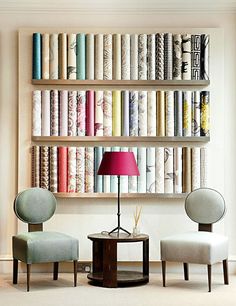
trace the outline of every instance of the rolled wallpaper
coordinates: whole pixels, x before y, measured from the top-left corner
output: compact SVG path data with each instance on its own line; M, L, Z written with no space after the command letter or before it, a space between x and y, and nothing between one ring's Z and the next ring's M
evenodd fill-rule
M200 187L207 187L208 185L208 175L207 171L208 163L208 157L207 148L203 147L204 148L200 148L200 166L201 176L200 183Z
M41 99L42 111L41 109L42 113L41 135L44 136L50 136L50 128L51 130L50 123L50 91L48 90L44 90L41 95L42 101Z
M94 150L92 147L89 147L85 148L85 191L86 193L90 193L94 192Z
M126 175L122 176L120 176L120 189L121 193L128 193L128 176ZM128 152L128 147L121 147L120 151L123 152Z
M201 76L200 74L201 58L201 35L197 34L195 35L191 35L191 79L194 80L200 80Z
M165 191L165 186L164 182L165 182L164 176L165 178L164 163L165 158L164 148L162 147L156 147L155 158L155 166L156 164L155 173L155 180L156 178L155 185L155 192L158 193L164 193Z
M173 193L174 189L174 176L173 157L173 148L169 147L164 149L164 159L165 157L164 164L164 192L167 193Z
M116 175L111 175L110 178L110 192L113 193L117 193L118 191L118 179ZM120 150L120 148L118 147L112 147L111 150L113 152L119 152Z
M104 174L103 179L104 187L103 185L104 190L104 193L110 193L110 177L109 175L105 175ZM111 150L111 148L109 147L105 147L104 150L104 152L110 152Z
M67 79L67 34L65 33L60 33L59 36L59 78L62 79Z
M147 91L140 91L138 95L138 135L141 136L147 136Z
M103 91L96 91L95 94L95 121L94 132L95 136L103 136Z
M201 37L201 78L204 80L209 80L209 42L210 38L209 34L202 34Z
M129 91L126 90L122 92L122 136L129 136Z
M68 51L67 76L68 79L76 79L77 74L76 67L76 48L77 50L76 43L76 34L68 34Z
M183 191L184 193L188 193L191 192L191 168L192 170L191 163L191 148L189 147L184 147L183 150Z
M192 105L191 96L191 91L185 91L183 94L183 113L184 111L183 118L183 136L191 136L191 126L192 128L191 121L192 123L191 116L192 118L191 109L191 103Z
M156 36L156 79L159 80L164 80L164 44L164 33L157 33Z
M166 121L166 136L174 136L174 92L172 91L166 91L166 115L165 113Z
M147 37L147 79L150 80L155 80L155 74L156 62L155 53L156 49L155 42L155 34L149 34Z
M33 76L32 74L33 79L41 79L42 72L41 69L41 34L39 33L33 33Z
M131 80L138 80L138 35L136 34L131 34L130 37L131 52L130 53L130 74Z
M76 190L76 147L68 147L68 192L70 192L74 193Z
M175 91L174 94L174 120L175 136L183 136L183 95L182 91Z
M193 113L192 120L192 135L195 136L200 136L200 122L201 114L200 116L201 110L200 112L201 105L200 107L201 102L200 97L200 92L198 91L194 91L192 95L192 115Z
M140 34L138 37L138 79L141 80L147 80L147 35L145 34Z
M129 135L132 136L138 136L138 91L130 91L129 98Z
M131 193L136 193L137 191L137 176L129 176L128 179L128 192ZM128 151L133 152L136 162L137 164L137 148L133 147L128 149L130 150Z
M85 39L85 35L84 33L80 33L76 35L76 71L77 73L76 78L80 80L85 80L86 73L85 68L86 70L86 57L85 59L86 53Z
M113 136L121 136L121 92L119 91L113 91L112 112L112 128Z
M146 191L146 148L140 147L138 148L137 157L137 161L138 167L140 174L140 176L138 176L138 184L137 189L138 193L145 193Z
M62 136L68 136L68 92L67 90L64 90L60 91L60 105L59 110L60 108L60 118L59 131L59 135Z
M86 92L86 136L94 136L94 91L90 90Z
M84 91L78 91L77 96L77 135L80 136L85 136L85 131L86 125L85 127L86 117L86 92Z
M124 80L130 80L130 35L128 34L122 34L121 37L121 79Z
M116 80L121 80L121 34L114 34L113 37L113 79Z
M77 92L75 91L69 91L68 94L68 136L76 136L77 130L76 124L77 122Z
M59 134L59 103L58 90L51 90L50 97L51 113L50 111L51 119L50 118L51 126L51 131L50 135L53 136L58 136Z
M32 187L40 187L40 147L38 146L33 146L32 149Z
M191 80L191 35L189 34L183 34L182 37L182 79L185 80Z
M59 147L58 150L58 192L67 192L68 188L67 187L68 177L67 165L68 167L67 151L67 147Z
M174 192L177 193L182 193L182 148L180 147L175 147L174 150Z
M148 92L147 101L147 136L156 136L156 92L154 91L150 91Z
M104 91L103 110L103 135L106 136L112 136L112 91Z
M173 38L172 33L165 33L164 36L164 79L168 80L172 80L173 68L173 55L172 57L173 51Z
M200 149L199 147L195 147L193 148L192 149L192 190L194 190L200 188L201 173L200 170Z
M86 79L90 80L94 80L94 55L95 51L94 46L94 34L86 34Z
M77 147L76 150L76 192L79 193L84 193L85 191L85 153L85 148L83 147Z
M96 34L95 37L95 79L98 80L103 80L103 34Z
M111 80L112 78L112 34L104 34L104 38L103 43L104 44L103 51L103 79L106 80Z
M201 120L200 118L201 124L201 130L200 132L201 136L209 136L210 134L210 95L209 91L202 91L201 94Z
M157 96L156 94L157 102L157 122L157 136L165 136L165 100L165 92L163 91L157 91Z
M43 33L42 36L42 79L49 79L49 45L49 34L47 33Z
M33 93L33 110L32 127L32 135L35 136L41 136L41 91L39 90L35 90Z
M182 78L182 38L181 34L174 34L173 37L173 79L176 80L181 80Z
M146 155L147 153L146 160L146 192L149 193L155 193L155 148L153 147L148 147L146 150Z
M49 176L50 182L50 191L53 192L57 192L58 188L58 162L57 147L54 146L49 148L50 160L50 168L49 166L50 172Z
M58 79L59 74L58 73L58 34L54 33L52 34L50 34L49 40L50 38L49 45L50 50L49 61L49 71L50 79Z
M95 166L94 173L95 181L94 192L100 193L103 192L103 176L101 175L97 175L97 172L99 168L102 159L103 153L103 148L101 147L95 147L94 150L94 157L95 163L94 168Z
M49 189L49 147L47 146L41 146L40 149L40 187L45 189Z

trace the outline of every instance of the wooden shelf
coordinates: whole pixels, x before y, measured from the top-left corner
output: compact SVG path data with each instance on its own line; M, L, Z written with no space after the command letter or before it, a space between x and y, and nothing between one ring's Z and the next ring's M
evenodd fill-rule
M121 193L121 198L126 199L138 199L136 198L143 199L184 199L188 195L185 193L178 194L170 193L171 194L163 193ZM117 198L117 193L54 193L55 197L60 198L89 198L87 199L93 198L108 199Z

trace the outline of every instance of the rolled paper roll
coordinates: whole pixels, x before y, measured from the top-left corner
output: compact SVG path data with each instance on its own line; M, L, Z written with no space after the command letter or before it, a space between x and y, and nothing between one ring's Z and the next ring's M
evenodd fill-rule
M174 173L173 160L174 162L173 155L173 148L169 147L164 149L165 158L164 163L164 192L167 193L173 193L174 191Z
M94 91L90 90L86 92L86 136L94 136Z
M39 33L33 33L33 68L32 75L33 79L41 79L42 75L41 64L41 34Z
M131 193L137 193L137 176L129 176L128 179L128 192ZM129 148L129 152L133 152L136 162L137 164L137 148L135 147L131 147L133 148Z
M185 34L183 35L182 36L182 79L185 80L191 80L191 35L189 34Z
M112 110L112 135L115 136L121 136L121 92L119 91L113 91Z
M76 136L77 134L77 96L77 91L69 91L68 94L68 136Z
M165 125L166 127L165 120L165 92L163 91L157 91L157 110L156 115L157 113L157 136L165 136L166 131L165 130Z
M33 93L33 110L32 131L32 135L35 136L41 136L41 91L39 90L35 90Z
M183 136L183 95L182 91L175 91L174 94L174 120L175 136Z
M94 52L94 34L86 34L86 79L90 80L94 80Z
M94 191L94 148L92 147L89 147L85 148L85 192L88 193L93 193Z
M32 172L31 170L32 177L31 184L32 182L32 187L40 187L40 147L38 146L33 146L32 149Z
M155 80L155 68L156 60L155 53L156 49L155 42L155 34L149 34L147 37L147 71L148 75L147 78L149 80Z
M209 186L208 185L208 175L207 171L208 163L208 154L207 149L208 148L204 147L200 149L200 172L201 170L200 186L201 188Z
M201 79L205 80L209 80L209 44L210 38L209 34L202 34L201 37Z
M68 34L68 51L67 76L68 79L73 79L75 80L77 75L76 66L76 34L71 33L73 34Z
M76 57L76 68L77 76L76 78L80 80L85 80L86 73L85 68L86 70L86 60L85 56L86 56L85 50L86 52L85 39L85 35L84 33L80 33L76 35L76 48L77 52Z
M110 185L110 176L108 175L104 175L103 178L103 183L104 193L109 193L111 192ZM104 150L104 152L110 152L111 150L111 148L109 147L105 147Z
M201 62L201 35L197 34L193 35L191 35L191 79L194 80L200 80L201 76L200 72Z
M146 160L147 158L146 165L146 192L149 193L155 193L155 148L153 147L148 147L147 150L147 155Z
M138 167L140 174L140 176L138 176L138 193L146 193L146 148L140 147L138 148L137 157L137 161Z
M200 119L201 121L200 112L201 104L200 93L199 91L196 91L192 93L192 129L192 136L200 136Z
M130 54L130 74L131 80L138 80L138 35L136 34L131 34L130 37L130 49L131 47Z
M60 33L59 36L59 78L62 79L67 79L67 34L65 33Z
M95 172L94 170L95 181L94 192L98 193L102 193L103 191L103 176L101 175L97 175L98 170L102 159L103 153L103 148L101 147L95 147L94 150L94 156Z
M158 193L163 193L165 192L164 185L164 156L165 156L163 147L156 147L155 164L155 192Z
M124 80L130 80L130 35L128 34L122 34L121 37L121 79Z
M106 80L112 80L112 34L104 34L104 38L103 43L104 44L103 51L103 79Z
M129 136L138 136L138 91L130 91L129 98Z
M53 192L57 192L58 190L58 160L57 147L55 146L49 148L50 160L50 168L49 166L50 172L50 191Z
M59 60L58 55L58 34L54 33L52 34L50 34L49 40L50 38L49 45L50 50L49 63L49 71L50 79L58 79L59 76L58 65Z
M195 147L193 148L192 149L192 190L194 190L200 188L201 173L200 170L200 149L199 147Z
M77 135L80 136L85 136L86 124L86 92L84 91L78 91L77 96Z
M67 172L68 164L67 147L59 147L58 150L58 192L61 192L66 193L68 189L67 187L68 181L68 170Z
M192 119L192 112L191 108L192 104L191 97L191 91L187 91L183 92L183 112L184 116L183 121L183 136L191 136L191 129L192 123L191 125Z
M164 33L157 33L156 36L156 79L159 80L164 80Z
M41 102L42 112L42 117L41 134L43 136L50 136L50 131L51 127L50 126L50 90L43 90L41 93L41 98L42 98Z
M113 34L113 79L116 80L121 80L121 34Z
M77 147L76 150L76 192L79 193L84 193L85 191L85 148L83 147Z
M51 125L51 131L50 135L53 136L58 136L59 134L59 105L58 90L51 90L50 95L51 101L50 99L51 111L51 121L50 119Z
M42 33L42 79L49 79L49 53L50 55L49 48L49 35L48 33L44 33L43 35Z
M174 192L177 193L182 193L182 149L181 147L177 147L175 148L174 149Z
M59 129L59 135L62 136L68 136L68 91L66 90L61 90L59 93L60 98L59 100L60 105L59 110L60 108L60 113L59 122L60 120Z
M191 148L189 147L184 147L183 150L183 193L187 193L191 192L191 180L192 174L191 157Z
M181 34L177 34L173 35L173 79L176 80L181 80L182 78L182 39Z
M96 34L95 37L95 79L98 80L103 80L103 34Z
M138 74L139 80L147 80L147 35L145 34L140 34L138 37Z
M173 40L172 33L165 33L164 36L164 79L168 80L172 80L173 72Z
M76 147L68 147L68 192L73 193L77 192L76 191Z
M202 91L201 94L201 121L201 130L200 132L201 136L210 136L210 95L209 91Z
M94 130L95 136L103 136L103 91L96 91L95 94L95 123Z
M165 116L166 121L165 119L166 125L166 136L174 136L174 92L172 91L166 91L165 95L166 99L166 109Z
M104 95L103 108L104 106L103 113L103 129L104 127L103 134L105 136L112 136L112 91L104 91Z
M138 96L138 131L139 129L138 135L141 136L147 136L147 91L139 91Z
M41 146L40 149L40 187L45 189L49 189L49 147L47 146Z
M156 136L156 114L156 92L154 91L150 91L148 92L147 109L147 136Z
M129 91L125 90L126 91L122 91L122 124L122 136L129 136Z

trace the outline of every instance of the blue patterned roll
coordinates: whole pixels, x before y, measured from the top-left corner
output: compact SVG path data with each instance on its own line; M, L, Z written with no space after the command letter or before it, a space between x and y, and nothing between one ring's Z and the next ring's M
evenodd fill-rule
M103 176L99 175L97 175L97 172L99 168L102 158L103 152L103 148L101 147L95 147L94 150L94 161L95 165L94 169L95 173L95 192L99 193L103 192Z
M39 33L33 33L33 68L32 75L33 79L41 79L41 34Z
M76 37L76 62L77 70L76 68L77 74L77 79L81 80L85 80L85 66L86 62L85 57L85 34L81 33L78 33Z

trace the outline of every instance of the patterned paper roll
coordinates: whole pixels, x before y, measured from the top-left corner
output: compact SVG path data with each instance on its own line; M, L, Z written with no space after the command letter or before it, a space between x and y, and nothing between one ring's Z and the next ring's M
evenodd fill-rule
M139 136L147 136L147 91L140 91L138 95L138 118L139 132Z
M129 135L132 136L138 136L138 91L130 91L129 96Z
M210 134L210 95L209 91L202 91L201 94L201 132L201 136L209 136Z
M67 161L68 161L67 151L67 147L59 147L58 150L58 192L67 192L68 189L67 188L68 176L67 178L68 172L67 174L68 165Z
M33 68L32 75L33 79L41 79L41 34L39 33L33 33Z
M164 33L157 33L156 36L156 79L159 80L164 80Z
M172 80L173 70L173 40L172 33L165 33L164 36L164 79L168 80Z
M95 136L103 136L103 91L96 91L95 94L95 121L94 132Z
M78 91L77 96L77 136L85 136L85 132L86 112L86 92L84 91Z
M189 34L185 34L183 35L182 36L182 79L185 80L191 80L191 35Z
M94 191L94 148L92 147L89 147L85 148L85 192L88 193L93 193Z
M131 193L136 193L137 191L137 176L129 176L128 179L128 192ZM136 162L137 164L137 148L133 147L131 148L129 148L129 152L133 152Z
M43 90L41 93L41 98L42 98L41 102L42 112L42 117L41 134L43 136L50 136L50 91L48 90Z
M181 147L177 147L175 148L174 149L174 192L177 193L182 193L182 149Z
M77 130L76 123L77 125L77 92L75 91L69 91L68 94L68 136L76 136Z
M124 80L130 80L130 35L128 34L124 34L122 35L121 36L121 79Z
M110 176L108 175L104 175L103 177L103 181L104 193L110 193ZM111 148L109 147L105 147L104 150L104 152L110 152L111 150Z
M192 120L192 135L195 136L200 136L200 101L200 92L198 91L196 91L192 93L193 100L192 101L192 115L193 113Z
M68 34L68 57L67 78L70 79L76 79L77 74L76 67L76 34Z
M156 136L156 92L154 91L150 91L148 92L147 109L147 136Z
M41 136L41 91L39 90L35 90L33 93L33 110L32 131L32 135L35 136Z
M200 181L201 177L200 168L200 149L199 147L195 147L193 148L192 149L192 190L194 190L198 188L200 188Z
M68 147L68 192L70 192L74 193L76 190L76 147Z
M137 189L138 193L145 193L146 191L146 148L140 147L139 146L137 153L137 161L138 167L140 174L140 176L138 176L138 184Z
M155 51L156 47L155 46L155 34L149 34L147 37L147 72L148 74L147 79L150 80L155 80L155 63L156 65Z
M106 136L112 136L112 91L104 91L103 112L103 135Z
M129 91L125 90L126 91L122 91L122 136L129 136Z
M49 69L50 79L58 79L59 74L58 73L58 34L54 33L52 34L50 34L50 44L49 49L50 47L49 65Z
M164 156L165 156L163 147L156 147L155 166L155 179L156 177L155 186L155 192L158 193L164 193L165 189L164 191L164 172Z
M40 149L40 187L45 189L49 189L49 147L45 146L41 146Z
M113 37L113 79L116 80L121 80L121 34L114 34Z
M165 136L165 100L165 92L163 91L157 91L157 113L157 136Z
M59 36L59 78L62 79L67 79L67 34L65 33L60 33Z
M103 50L103 79L106 80L111 80L112 78L112 34L104 34L104 39L103 43L104 45Z
M192 175L191 158L191 148L189 147L184 147L183 150L183 193L187 193L191 192L191 179Z
M121 92L119 91L113 91L112 96L113 97L112 104L112 132L113 136L121 136Z
M204 147L200 149L200 169L201 173L200 184L201 189L203 187L207 187L208 183L208 172L207 174L208 158L207 149L208 148Z
M49 148L50 156L50 191L53 192L57 192L58 188L58 172L57 151L57 147L54 146Z
M176 80L181 80L182 76L182 39L181 34L177 34L173 35L173 79Z
M51 100L50 104L51 106L51 132L51 136L58 136L59 134L59 103L58 94L58 90L51 90L50 96Z
M86 79L90 80L94 80L94 44L94 34L86 34Z
M138 35L136 34L131 34L130 37L131 50L130 51L130 74L131 80L138 80Z
M77 52L76 59L76 63L77 79L81 80L85 80L85 74L86 76L85 68L86 64L85 51L86 46L85 45L85 35L84 33L80 33L76 35L76 48Z
M138 74L139 80L147 80L147 35L145 34L140 34L138 37Z
M111 193L117 193L118 191L118 179L116 175L111 175L110 178L110 189ZM120 150L120 148L118 147L115 147L111 148L111 151L114 152L119 152Z
M102 80L103 78L103 34L96 34L95 37L95 79L98 80Z
M86 92L86 136L94 136L94 91L90 90Z
M174 136L174 92L172 91L166 91L166 136Z
M164 149L165 158L164 163L164 192L167 193L173 193L174 189L174 176L173 157L173 148L169 147Z
M155 148L152 148L148 147L147 150L147 155L146 176L146 192L149 193L155 193Z
M42 35L42 79L49 79L49 34L47 33L43 34Z
M60 96L60 108L59 106L60 113L59 122L60 120L59 129L59 135L62 136L68 136L68 91L66 90L62 90L59 92Z
M201 75L200 75L201 57L201 35L191 35L191 79L194 80L200 80Z
M126 174L125 176L121 176L120 179L120 189L121 193L128 193L129 189L128 191L128 177ZM122 152L128 152L128 147L123 147L119 150Z
M102 159L103 153L103 148L101 147L95 147L94 150L94 157L95 169L94 173L95 181L94 192L101 193L103 192L103 176L101 175L97 175L97 172L99 168Z
M85 148L83 147L77 147L76 150L76 192L79 193L84 193L85 189L84 186L85 188Z
M32 149L32 187L40 187L40 147L38 146L33 146Z
M191 91L186 91L184 92L183 93L183 128L183 136L191 136L191 103Z
M209 80L209 42L210 38L208 34L202 34L201 37L201 79L205 80Z
M183 96L182 91L175 91L174 94L174 116L175 136L183 136Z

